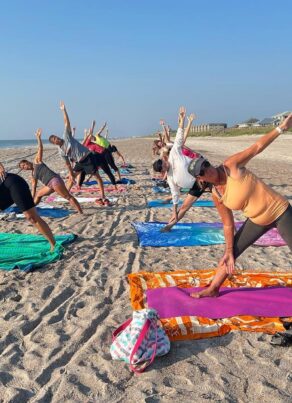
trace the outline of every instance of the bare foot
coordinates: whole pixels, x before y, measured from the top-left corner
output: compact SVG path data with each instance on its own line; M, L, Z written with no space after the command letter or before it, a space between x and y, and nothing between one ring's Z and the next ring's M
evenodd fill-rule
M208 288L205 289L199 292L193 293L190 294L191 297L195 298L212 297L218 297L219 293L219 291L218 289L212 290Z

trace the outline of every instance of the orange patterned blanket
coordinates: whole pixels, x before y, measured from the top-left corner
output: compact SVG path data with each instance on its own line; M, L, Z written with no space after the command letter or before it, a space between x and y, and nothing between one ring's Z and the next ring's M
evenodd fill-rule
M199 339L223 335L233 330L237 330L255 332L260 332L272 334L284 330L283 323L280 318L270 318L247 316L238 316L230 318L215 320L201 317L191 316L181 316L160 320L171 341L173 340ZM134 310L147 308L146 294L145 290L155 288L177 286L184 288L193 287L203 287L208 285L211 281L215 272L214 270L201 270L187 271L182 270L178 271L153 273L149 272L132 273L128 275L130 286L130 291L131 303ZM240 273L225 281L223 287L254 287L285 286L292 287L292 273L254 273ZM292 321L292 318L286 318L287 321Z

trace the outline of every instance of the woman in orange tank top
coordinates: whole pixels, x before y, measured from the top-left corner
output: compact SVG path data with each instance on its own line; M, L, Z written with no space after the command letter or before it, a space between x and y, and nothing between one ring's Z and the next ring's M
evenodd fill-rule
M277 227L278 231L292 251L292 207L286 198L275 191L252 173L244 167L251 159L261 152L268 146L284 131L292 127L292 113L280 125L262 137L250 147L226 159L223 164L216 168L209 163L203 156L192 161L189 166L189 173L201 181L213 184L212 196L223 223L225 242L225 253L219 263L217 272L210 286L198 293L191 295L194 297L215 296L219 295L219 289L227 277L234 272L235 259L242 254L246 248L251 245L266 232L273 227ZM234 236L235 225L232 210L240 210L248 218Z

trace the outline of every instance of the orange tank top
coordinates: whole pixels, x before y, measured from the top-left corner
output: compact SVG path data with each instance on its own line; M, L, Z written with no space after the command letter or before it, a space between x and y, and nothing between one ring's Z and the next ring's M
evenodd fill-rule
M223 196L219 199L226 207L232 210L241 210L246 217L250 218L253 223L260 225L269 225L283 214L289 205L288 200L268 186L251 172L245 168L243 174L239 179L234 179L227 175L227 180ZM213 189L213 193L218 199L218 196Z

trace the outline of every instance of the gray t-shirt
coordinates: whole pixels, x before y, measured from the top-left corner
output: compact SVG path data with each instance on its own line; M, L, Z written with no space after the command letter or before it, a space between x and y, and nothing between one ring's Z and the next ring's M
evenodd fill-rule
M64 143L59 149L60 154L63 159L66 160L70 160L73 162L79 162L84 159L90 154L90 150L83 145L77 140L72 136L72 132L66 128L65 129L63 136Z
M33 177L38 180L39 180L45 185L47 185L53 177L58 177L58 174L57 174L53 171L45 164L42 161L41 163L35 164L34 165Z

